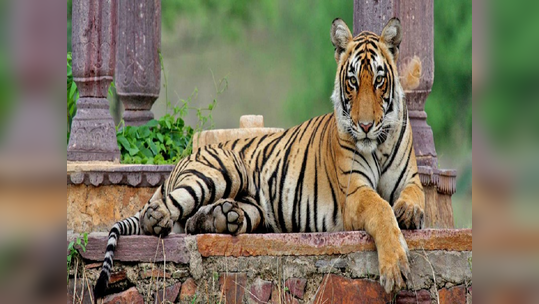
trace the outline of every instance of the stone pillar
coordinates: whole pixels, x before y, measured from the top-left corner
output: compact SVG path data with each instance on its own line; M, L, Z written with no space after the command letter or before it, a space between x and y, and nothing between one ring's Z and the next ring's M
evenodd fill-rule
M415 89L406 92L406 100L409 112L409 117L413 132L414 148L419 166L427 166L437 169L437 159L432 130L426 121L427 115L424 110L425 102L431 91L434 79L434 27L433 0L411 0L407 1L393 0L366 1L362 0L354 0L354 36L364 30L368 30L380 34L387 21L393 17L398 17L401 21L403 32L403 39L401 44L398 65L400 70L413 56L418 56L422 63L422 74L419 86Z
M425 102L431 91L434 79L434 13L433 0L380 0L376 1L354 0L354 20L353 31L355 36L365 29L380 34L383 28L392 17L400 18L403 32L403 38L400 48L398 67L400 71L414 56L418 56L422 63L422 73L419 86L415 90L406 91L406 101L409 112L408 113L413 134L413 142L417 160L419 175L425 191L426 204L425 213L425 226L431 228L453 228L454 224L451 199L456 187L456 170L438 169L437 159L432 130L426 121L427 115L424 110Z
M145 124L154 117L150 109L159 95L161 68L159 57L159 52L161 36L161 0L141 0L139 1L118 1L118 19L117 38L115 80L117 93L125 109L123 116L125 124L137 126Z
M106 97L109 86L113 78L113 73L115 58L116 1L106 0L73 0L72 10L72 58L73 78L77 85L80 97L77 103L77 112L73 120L71 128L72 131L67 150L67 160L74 161L117 161L121 158L117 144L115 126L114 122L109 112L109 103Z

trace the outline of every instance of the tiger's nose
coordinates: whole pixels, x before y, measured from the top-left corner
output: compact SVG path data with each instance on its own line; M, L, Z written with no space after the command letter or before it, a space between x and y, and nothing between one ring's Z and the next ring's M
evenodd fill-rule
M363 123L359 123L360 127L362 128L365 133L368 133L371 128L372 128L373 124L372 122L370 123L365 124Z

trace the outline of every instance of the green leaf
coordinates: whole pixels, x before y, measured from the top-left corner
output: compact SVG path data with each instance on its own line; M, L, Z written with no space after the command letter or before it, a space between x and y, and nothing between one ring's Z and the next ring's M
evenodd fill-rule
M75 94L77 91L77 87L75 83L73 82L71 85L71 87L69 93L69 97L71 100L75 99L73 98Z
M156 133L156 135L160 142L163 142L164 141L164 137L163 134L159 133Z
M154 142L150 140L148 140L147 143L153 154L154 155L155 155L159 154L160 150L158 146L156 146Z
M128 138L135 139L137 136L137 128L132 126L126 126L125 129L125 133L126 133Z
M183 119L179 117L180 118L177 118L176 122L176 126L180 129L184 127L184 123L185 124Z
M130 155L133 156L137 155L140 151L136 146L131 146L131 147L126 150L128 150Z
M121 145L124 149L129 150L131 148L131 144L129 142L123 135L119 134L118 136L117 134L117 140Z
M159 125L158 121L154 119L151 120L145 125L151 128L155 127Z
M140 151L145 157L149 158L153 157L152 151L146 148L141 149Z
M137 134L138 136L136 137L141 138L146 138L150 136L151 132L148 126L140 126L138 129Z

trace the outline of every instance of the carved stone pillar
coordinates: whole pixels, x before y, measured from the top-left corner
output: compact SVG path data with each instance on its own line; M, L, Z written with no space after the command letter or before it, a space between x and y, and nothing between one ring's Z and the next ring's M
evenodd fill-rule
M141 0L139 1L118 1L118 19L115 79L117 93L125 108L123 118L126 125L143 125L154 117L150 109L159 95L160 85L160 73L161 69L158 52L160 47L161 33L161 0Z
M434 79L434 13L433 0L382 0L374 1L354 0L354 36L365 30L380 34L383 28L391 17L398 17L401 21L403 34L398 63L399 70L415 56L419 57L422 63L422 73L419 86L414 90L406 91L406 100L410 122L413 134L413 141L420 177L426 193L426 226L438 228L453 228L453 216L451 202L451 196L455 191L456 170L448 170L438 169L437 159L432 130L426 121L427 115L424 110L425 102L431 91Z
M117 144L115 126L114 122L109 112L109 103L106 98L109 86L113 78L115 55L116 1L106 0L73 0L72 10L72 60L73 78L77 85L80 97L77 103L77 112L72 123L72 129L67 151L67 160L76 161L114 161L120 159L120 153Z
M398 17L401 21L403 32L403 39L401 44L398 64L399 69L414 56L418 56L422 63L422 74L419 86L415 89L406 92L406 100L409 113L409 117L413 132L414 148L419 166L428 166L437 169L437 159L432 130L426 121L427 115L424 110L425 102L431 91L434 79L434 31L433 0L415 0L405 1L393 0L367 1L354 0L354 36L364 29L380 34L387 21L393 17Z

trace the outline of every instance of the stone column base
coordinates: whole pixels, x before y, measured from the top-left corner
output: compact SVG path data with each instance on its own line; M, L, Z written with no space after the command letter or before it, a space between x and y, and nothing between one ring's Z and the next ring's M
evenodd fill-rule
M114 122L109 111L109 101L105 98L92 98L84 97L77 100L77 112L72 122L71 133L67 150L67 161L112 161L119 162L120 158L120 154L116 138L116 131Z

